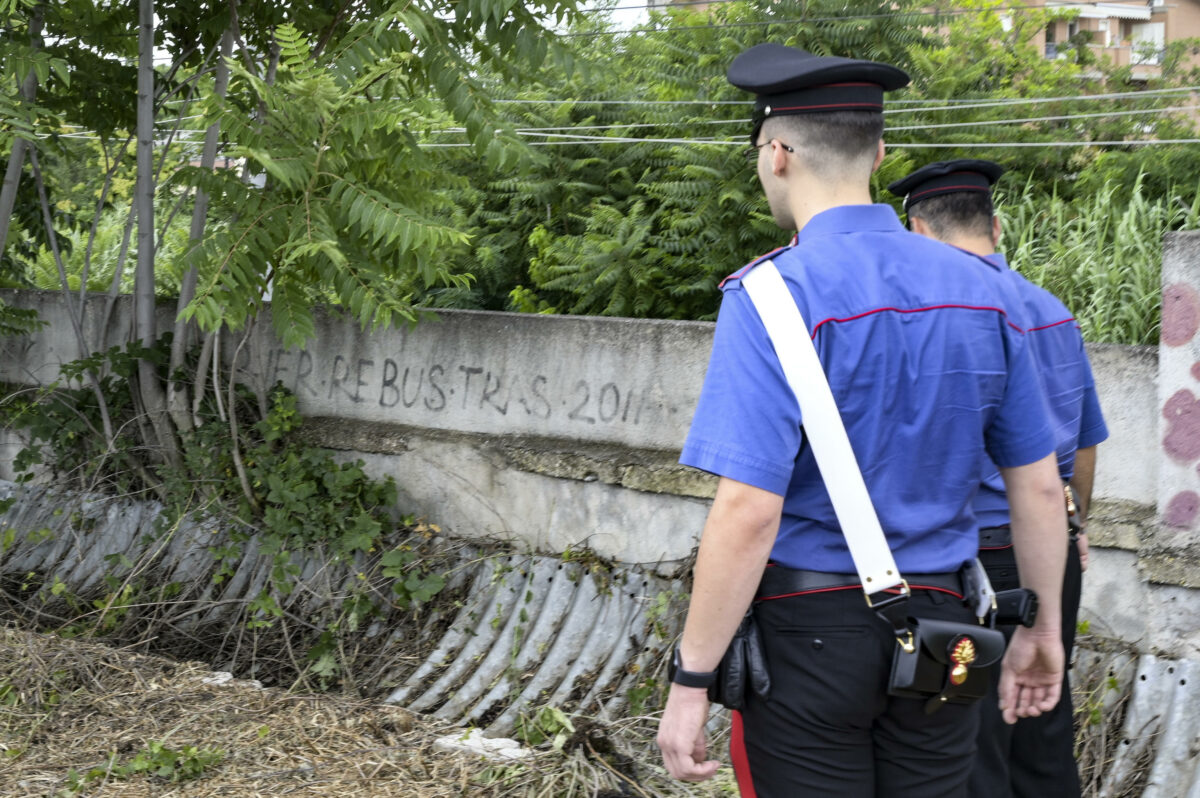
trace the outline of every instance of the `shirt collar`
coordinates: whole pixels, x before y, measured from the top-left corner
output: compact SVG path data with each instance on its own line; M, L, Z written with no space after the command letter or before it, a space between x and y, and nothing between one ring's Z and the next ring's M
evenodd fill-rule
M812 217L802 230L798 231L793 241L798 245L817 237L831 235L872 231L895 232L903 232L904 228L892 206L882 203L867 205L852 205L840 206L825 210Z
M983 257L984 259L1003 269L1008 269L1009 267L1006 258L1002 253L997 252Z
M1009 266L1004 255L998 252L987 255L980 255L970 250L964 249L953 244L947 245L957 250L968 256L984 263L997 270L1002 271L1009 269Z

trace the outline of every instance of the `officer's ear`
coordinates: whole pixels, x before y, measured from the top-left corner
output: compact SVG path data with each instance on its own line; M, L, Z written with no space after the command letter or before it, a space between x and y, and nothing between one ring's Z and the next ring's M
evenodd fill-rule
M872 168L872 173L876 171L880 166L885 155L885 144L882 138L881 138L878 143L876 156Z
M913 217L910 213L908 219L909 229L913 232L926 237L935 238L926 220L920 217Z
M997 249L1002 233L1002 226L998 214L993 214L992 219L992 228L991 232L993 249Z

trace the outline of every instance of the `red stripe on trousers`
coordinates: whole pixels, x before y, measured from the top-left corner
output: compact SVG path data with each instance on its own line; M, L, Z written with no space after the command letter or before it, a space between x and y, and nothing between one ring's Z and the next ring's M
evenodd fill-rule
M739 789L742 798L756 798L745 747L742 718L740 711L733 711L730 747L731 759Z

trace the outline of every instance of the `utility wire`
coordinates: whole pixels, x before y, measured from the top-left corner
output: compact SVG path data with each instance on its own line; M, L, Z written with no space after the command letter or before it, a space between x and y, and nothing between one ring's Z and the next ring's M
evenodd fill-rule
M606 6L586 7L575 10L581 13L602 13L606 12L651 9L661 9L682 7L698 5L714 5L735 2L746 2L746 0L669 0L669 2L651 3L642 5Z
M1185 92L1200 92L1200 85L1173 88L1094 94L1084 94L1054 97L1010 98L984 102L977 99L935 98L887 100L887 105L934 105L941 104L946 107L902 109L885 109L884 113L908 113L933 110L946 110L1053 102L1103 100L1130 97L1146 97ZM753 105L754 100L609 100L580 98L568 99L557 98L553 99L498 99L491 102L499 104L536 105L574 105L669 106Z
M937 143L918 143L914 142L888 143L888 149L957 148L973 148L1063 147L1124 146L1146 146L1172 144L1187 144L1200 143L1200 138L1183 138L1179 139L1111 140L1083 141L1009 142ZM665 144L727 146L745 147L744 140L679 139L597 137L591 138L581 136L559 141L529 142L526 146L561 146L587 144ZM421 144L422 149L442 149L472 147L471 143Z
M883 110L884 114L912 113L947 110L957 110L1055 102L1091 101L1154 95L1171 94L1185 92L1200 92L1200 86L1185 87L1145 91L1117 92L1103 94L1024 98L948 106Z
M492 99L493 104L534 105L566 105L633 106L676 106L753 105L754 100L717 100L707 99L685 100L621 100L578 98L555 98L551 99ZM1184 92L1200 92L1200 86L1182 87L1096 94L1084 94L1047 98L1006 98L990 102L990 105L1015 105L1040 102L1082 100L1100 100L1125 97L1145 97ZM976 99L944 98L886 100L887 105L948 105L948 108L916 109L912 110L944 110L957 108L988 107ZM165 101L164 105L180 104L194 101L177 99ZM893 113L902 112L894 109ZM904 112L912 112L905 108Z
M981 148L1091 147L1098 146L1144 146L1200 143L1200 138L1179 138L1171 139L1111 140L1027 142L889 142L887 146L891 149L952 148L976 149ZM708 139L608 137L560 134L555 134L555 138L562 140L526 142L526 146L577 146L585 144L660 144L707 146L745 146L744 140ZM445 149L474 147L471 143L461 142L457 143L427 143L419 145L423 149ZM92 136L82 133L60 134L60 137L83 140L100 140L99 136ZM218 159L230 160L231 156L218 153ZM33 136L40 139L49 138L48 133Z
M1063 121L1134 116L1152 116L1185 111L1200 110L1200 104L1155 108L1000 119L975 120L959 122L896 126L887 127L886 132L941 129ZM575 131L594 131L625 130L670 127L685 127L719 125L745 125L751 123L751 119L734 119L730 120L683 120L648 123L618 123L595 125L575 125L513 128L513 132L519 135L551 137L556 133ZM201 137L207 132L203 129L178 128L173 133L183 142L187 142L191 136ZM431 131L435 135L460 134L466 133L466 128L455 127ZM81 126L67 124L62 126L84 134L93 132ZM59 134L63 137L77 138L75 134Z
M1118 117L1137 115L1147 115L1200 109L1200 105L1188 105L1154 109L1143 109L1120 111L1021 118L1013 119L987 120L919 125L888 127L886 132L955 128L975 126L1018 124L1057 121L1072 121L1080 119Z
M1200 138L1184 138L1180 139L1122 140L1034 142L961 143L888 143L889 148L919 149L928 147L935 148L1009 148L1032 147L1067 147L1116 146L1140 146L1174 144L1189 144L1200 143Z
M843 15L769 20L717 23L664 27L660 28L647 26L631 29L612 31L591 31L559 33L558 38L595 38L603 36L618 36L636 33L649 34L732 28L762 27L774 25L861 20L901 17L949 17L992 12L997 13L1024 10L1056 11L1095 6L1094 2L1065 0L1053 6L1038 4L1004 6L991 9L950 9L942 11L907 11L884 13Z
M522 134L535 134L544 131L583 130L633 129L644 128L690 126L697 125L710 125L749 124L751 119L734 119L732 120L704 120L690 121L686 120L657 123L631 123L600 125L557 126L543 127L523 127L515 128L515 132Z
M662 10L700 5L704 6L719 5L734 2L746 2L750 0L669 0L668 2L652 3L641 5L620 5L587 7L576 9L581 13L606 13L616 11L622 11L654 9ZM1065 0L1051 5L1037 5L1014 7L1008 8L1038 8L1051 10L1083 6L1094 6L1098 4L1094 0ZM962 9L968 12L974 9ZM978 9L983 12L989 9ZM1168 7L1176 7L1173 3ZM853 19L857 17L844 17Z
M1138 115L1153 115L1200 109L1200 105L1188 105L1157 108L1127 110L1004 119L976 120L963 122L887 127L888 131L949 128L984 125L1013 124ZM685 127L705 125L745 125L753 121L747 118L726 120L686 120L645 123L616 123L597 125L580 125L525 127L514 128L514 132L523 135L536 135L546 132L593 130L620 130L665 127ZM465 128L446 128L434 132L439 134L466 133Z

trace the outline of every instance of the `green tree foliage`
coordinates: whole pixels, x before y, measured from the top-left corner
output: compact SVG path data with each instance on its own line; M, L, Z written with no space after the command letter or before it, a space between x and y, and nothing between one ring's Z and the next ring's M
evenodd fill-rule
M468 237L452 224L452 206L438 187L456 180L419 148L416 137L434 118L461 125L472 143L472 154L493 170L503 170L515 157L511 141L491 123L486 88L471 73L484 64L507 77L521 60L538 62L546 53L546 40L537 34L535 11L516 4L482 1L457 5L457 16L450 21L417 4L398 4L377 19L358 23L319 57L296 28L285 24L275 32L281 58L274 83L237 66L229 99L211 98L204 112L209 120L221 120L233 144L228 151L268 177L261 188L228 176L191 175L213 198L216 215L234 220L191 255L206 275L194 304L187 310L207 329L242 326L270 293L276 330L287 345L303 345L311 336L313 302L330 298L365 325L417 318L402 288L413 282L425 290L436 285L465 286L468 277L446 269L447 255L464 246Z
M879 59L900 65L913 75L912 87L891 96L887 113L889 153L872 184L881 199L883 186L925 162L960 157L987 157L1004 163L1010 172L1003 186L1030 184L1029 196L1058 207L1046 223L1074 224L1070 203L1104 193L1114 214L1124 213L1129 192L1103 192L1104 186L1132 186L1139 177L1148 196L1175 196L1190 206L1197 186L1178 180L1200 171L1194 146L1066 146L1062 144L1194 137L1196 128L1189 112L1168 109L1191 104L1186 93L1153 93L1195 84L1200 78L1187 64L1190 43L1168 47L1159 76L1135 80L1128 67L1115 67L1080 35L1055 58L1045 58L1037 38L1049 24L1079 15L1073 8L1012 10L1003 0L955 0L937 6L880 4L867 0L848 3L722 3L700 12L685 7L652 13L650 24L617 36L605 19L592 15L569 33L580 67L568 81L555 74L503 94L509 124L530 142L530 155L518 173L498 173L457 148L455 134L445 130L431 138L430 157L445 159L469 184L448 192L459 208L458 224L471 235L471 247L451 254L451 271L475 275L472 285L426 290L414 285L414 297L432 306L678 318L713 318L719 301L718 280L751 258L787 241L768 216L755 175L737 155L748 127L747 95L726 84L724 70L736 53L762 40L793 44L820 53ZM1189 225L1186 214L1161 217L1166 225ZM995 147L997 141L1046 146ZM1106 101L1084 95L1119 93ZM1156 238L1167 229L1141 231Z
M161 338L154 308L159 294L178 291L179 316L167 369L140 358L129 383L148 421L131 428L147 438L132 449L146 459L140 481L154 488L156 468L180 468L193 438L204 393L232 385L217 372L208 380L217 334L249 327L269 298L276 330L287 345L303 346L313 333L312 305L330 302L367 326L416 319L409 297L413 287L466 286L469 276L446 269L447 255L467 241L445 189L463 182L417 145L432 124L460 126L474 157L491 170L504 170L515 158L514 139L495 124L492 81L516 83L556 48L546 26L565 22L575 0L464 0L449 8L435 0L357 0L313 3L189 0L129 3L9 1L0 10L29 44L5 37L4 57L20 69L5 72L6 143L27 142L32 149L20 184L37 187L11 240L24 249L18 281L60 285L80 320L89 297L72 292L82 287L133 291L139 352L153 351ZM110 454L123 449L105 391L107 363L79 374L94 397L98 431ZM237 454L238 414L228 415L236 466L246 494L252 493L247 472ZM207 342L186 366L183 348L196 340ZM81 180L75 163L82 150L93 176ZM139 129L136 167L130 168L133 123ZM232 168L213 169L218 147ZM74 324L80 351L94 347ZM0 318L0 329L13 329L21 318ZM183 221L191 215L187 244L180 241ZM96 143L79 145L77 130ZM30 83L37 88L38 106L31 103Z
M75 291L84 290L101 293L109 290L116 279L119 293L132 293L135 276L123 267L123 262L137 253L125 239L130 210L127 200L104 210L96 222L95 232L75 226L68 226L59 237L59 244L63 247L68 289ZM159 237L158 246L159 269L155 289L159 297L170 298L178 296L181 276L179 269L189 248L186 221L177 218ZM24 264L25 273L32 286L44 290L55 290L63 287L54 256L47 247L41 246ZM88 253L88 265L85 269L85 253Z
M444 156L469 177L470 187L454 193L473 246L455 261L455 271L473 273L479 281L471 289L420 293L422 299L434 305L670 318L713 318L718 305L718 280L749 258L780 243L781 234L765 212L754 173L738 152L747 128L747 95L728 85L723 75L728 62L744 48L764 40L782 41L819 52L907 63L908 48L928 40L913 3L856 2L849 7L840 1L722 3L703 13L685 6L652 14L651 23L632 35L615 36L604 19L593 17L571 31L581 69L567 82L548 74L541 84L506 94L508 118L515 129L528 131L536 150L520 175L496 175L447 148ZM715 144L636 143L640 139L716 139ZM609 141L570 142L581 134L599 135ZM680 103L676 105L642 104L645 100Z

